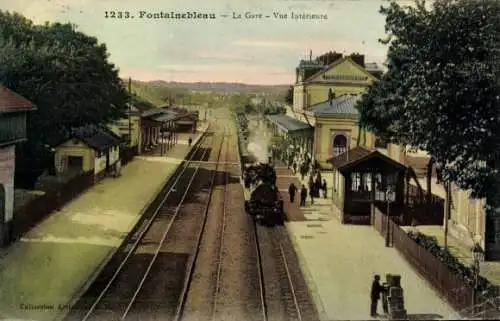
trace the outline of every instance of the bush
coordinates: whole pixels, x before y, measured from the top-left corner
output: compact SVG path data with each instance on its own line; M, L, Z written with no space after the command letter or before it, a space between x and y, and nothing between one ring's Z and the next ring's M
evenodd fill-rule
M474 288L474 270L470 267L466 266L450 253L448 249L442 248L434 236L428 236L419 232L411 231L407 233L409 237L436 257L447 267L453 272L463 279L466 284ZM489 292L496 289L496 286L483 277L479 276L478 281L478 290L481 292Z

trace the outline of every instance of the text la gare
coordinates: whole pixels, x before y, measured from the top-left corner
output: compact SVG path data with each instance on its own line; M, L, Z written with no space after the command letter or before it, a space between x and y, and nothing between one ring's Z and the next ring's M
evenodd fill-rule
M263 18L263 14L250 12L245 12L244 14L236 12L233 12L233 19L259 19Z

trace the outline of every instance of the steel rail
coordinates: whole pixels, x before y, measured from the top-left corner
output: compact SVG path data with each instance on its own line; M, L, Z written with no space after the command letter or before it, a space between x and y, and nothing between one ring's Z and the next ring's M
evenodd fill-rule
M224 195L222 213L222 225L220 230L219 253L217 261L217 267L215 288L213 304L212 309L212 320L216 321L218 298L220 290L220 286L222 270L222 262L224 241L225 221L226 217L228 194L227 196L229 190L228 186L229 182L229 171L226 170L224 177ZM223 165L227 163L229 152L229 140L226 140L226 154L225 161ZM227 127L225 127L224 132L227 132Z
M199 255L201 247L201 242L204 232L208 218L208 214L211 202L212 202L212 196L214 188L215 176L216 178L218 164L211 178L209 190L209 194L207 203L204 210L204 215L203 222L197 237L196 249L194 255L190 261L187 269L188 273L184 281L179 300L173 320L176 321L180 321L183 316L185 306L190 286L194 275L195 265ZM222 138L217 158L219 162L221 155L222 151L222 147L225 140L225 133L224 131Z
M106 294L111 286L114 282L123 269L123 267L127 264L129 259L135 251L142 240L144 236L148 231L152 224L155 220L160 210L172 192L175 191L175 188L182 176L191 163L191 161L200 149L202 144L198 141L195 151L192 152L189 159L185 161L185 165L182 170L177 176L174 182L163 199L155 210L151 218L146 219L147 223L145 227L139 234L136 240L133 244L126 256L122 261L116 270L111 278L107 283L106 287L102 290L100 294L96 299L85 315L82 319L82 321L87 321L90 317L99 303ZM207 136L203 134L203 143L207 142ZM202 156L203 158L207 151L205 150ZM195 175L193 173L193 178Z
M155 262L159 254L165 240L170 231L170 230L177 218L181 208L184 204L184 201L189 192L193 182L196 177L200 167L201 167L201 163L198 163L194 173L191 177L178 205L177 206L171 220L170 221L162 236L162 237L156 249L155 253L148 266L136 290L127 307L121 317L121 321L125 319L136 300ZM205 156L208 150L204 150L203 156Z
M283 263L289 283L290 289L294 303L298 318L299 321L303 321L299 303L296 296L295 289L293 283L285 254L281 242L279 242L279 248Z

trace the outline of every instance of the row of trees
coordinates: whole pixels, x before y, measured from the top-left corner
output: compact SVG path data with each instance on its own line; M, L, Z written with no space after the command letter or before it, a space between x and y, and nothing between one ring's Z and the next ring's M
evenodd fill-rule
M16 185L30 187L36 179L48 165L51 160L48 146L53 146L67 138L72 128L88 124L105 124L124 116L128 95L118 75L118 69L108 61L108 53L105 44L99 44L97 39L77 31L74 25L57 23L41 25L35 25L23 16L0 11L0 83L30 100L37 106L37 110L28 114L28 142L19 147L16 159Z
M486 197L488 201L487 213L491 214L499 206L500 130L500 2L495 0L472 1L468 0L436 0L430 10L420 0L414 7L403 7L394 2L379 11L385 15L388 38L380 41L388 45L388 72L366 92L359 107L361 115L360 124L380 137L397 144L408 145L427 151L439 162L445 164L444 177L465 189L471 189L474 197Z

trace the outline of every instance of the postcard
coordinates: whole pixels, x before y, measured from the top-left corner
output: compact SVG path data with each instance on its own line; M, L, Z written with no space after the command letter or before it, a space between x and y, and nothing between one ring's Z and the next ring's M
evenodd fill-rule
M500 237L498 219L488 213L496 206L492 181L496 174L498 103L497 61L498 3L465 1L293 0L1 0L0 9L0 320L93 320L292 320L305 321L407 319L498 318Z

